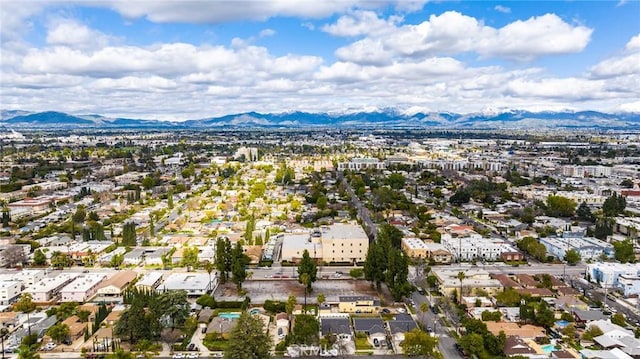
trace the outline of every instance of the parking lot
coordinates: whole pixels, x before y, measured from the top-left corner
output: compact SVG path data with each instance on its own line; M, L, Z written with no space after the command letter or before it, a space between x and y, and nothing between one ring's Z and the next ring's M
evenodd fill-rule
M265 300L275 300L286 301L290 294L294 294L298 299L298 303L304 302L304 287L297 280L291 279L273 280L249 280L244 283L242 287L250 298L252 304L264 303ZM348 279L330 279L326 280L320 279L312 284L313 292L308 294L307 299L307 303L315 303L317 295L324 294L327 302L337 302L339 296L346 295L369 295L378 296L377 290L371 289L369 281ZM239 297L235 285L229 282L225 284L218 286L214 294L215 300L226 301L242 300L244 297Z

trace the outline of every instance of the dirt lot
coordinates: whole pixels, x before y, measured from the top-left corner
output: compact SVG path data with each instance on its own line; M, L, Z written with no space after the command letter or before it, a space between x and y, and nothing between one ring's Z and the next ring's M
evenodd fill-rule
M243 288L251 299L252 304L264 303L265 299L286 301L290 294L296 295L300 304L304 299L304 287L295 280L276 280L250 280L243 283ZM307 303L315 303L317 295L323 293L328 302L334 302L338 301L338 296L345 295L369 295L378 296L377 292L371 289L369 282L362 280L340 279L333 280L319 280L313 283L313 292L307 295ZM244 298L239 298L235 285L232 283L220 284L213 295L218 300L241 300ZM391 303L390 298L384 299L386 303Z

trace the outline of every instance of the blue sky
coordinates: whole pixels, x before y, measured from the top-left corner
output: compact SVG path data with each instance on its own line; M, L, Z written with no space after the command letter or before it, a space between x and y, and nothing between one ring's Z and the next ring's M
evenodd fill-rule
M2 109L55 110L77 114L98 113L110 116L180 120L251 111L266 112L304 111L319 112L357 111L393 107L405 112L430 111L475 112L502 109L554 110L561 109L640 112L640 1L408 1L309 0L189 1L121 0L85 1L1 1L2 46L0 90Z

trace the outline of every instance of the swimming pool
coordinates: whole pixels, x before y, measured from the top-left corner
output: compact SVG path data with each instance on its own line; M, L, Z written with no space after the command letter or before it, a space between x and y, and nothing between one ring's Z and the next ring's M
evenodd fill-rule
M218 317L226 319L235 319L239 318L241 313L237 312L222 312L218 314Z
M541 348L544 352L548 354L556 350L556 345L554 344L548 344L541 346Z

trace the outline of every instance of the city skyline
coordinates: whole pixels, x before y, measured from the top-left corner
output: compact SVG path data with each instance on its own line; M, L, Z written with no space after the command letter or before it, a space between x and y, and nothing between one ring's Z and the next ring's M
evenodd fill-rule
M238 7L237 2L113 1L91 2L7 1L0 5L2 25L2 108L35 111L53 110L76 114L99 113L107 116L167 120L182 120L253 111L277 113L290 111L329 112L371 110L391 107L408 112L451 111L461 113L486 111L490 109L633 111L640 112L640 36L639 1L557 2L432 2L416 1L362 2L345 0L328 2L247 1Z

